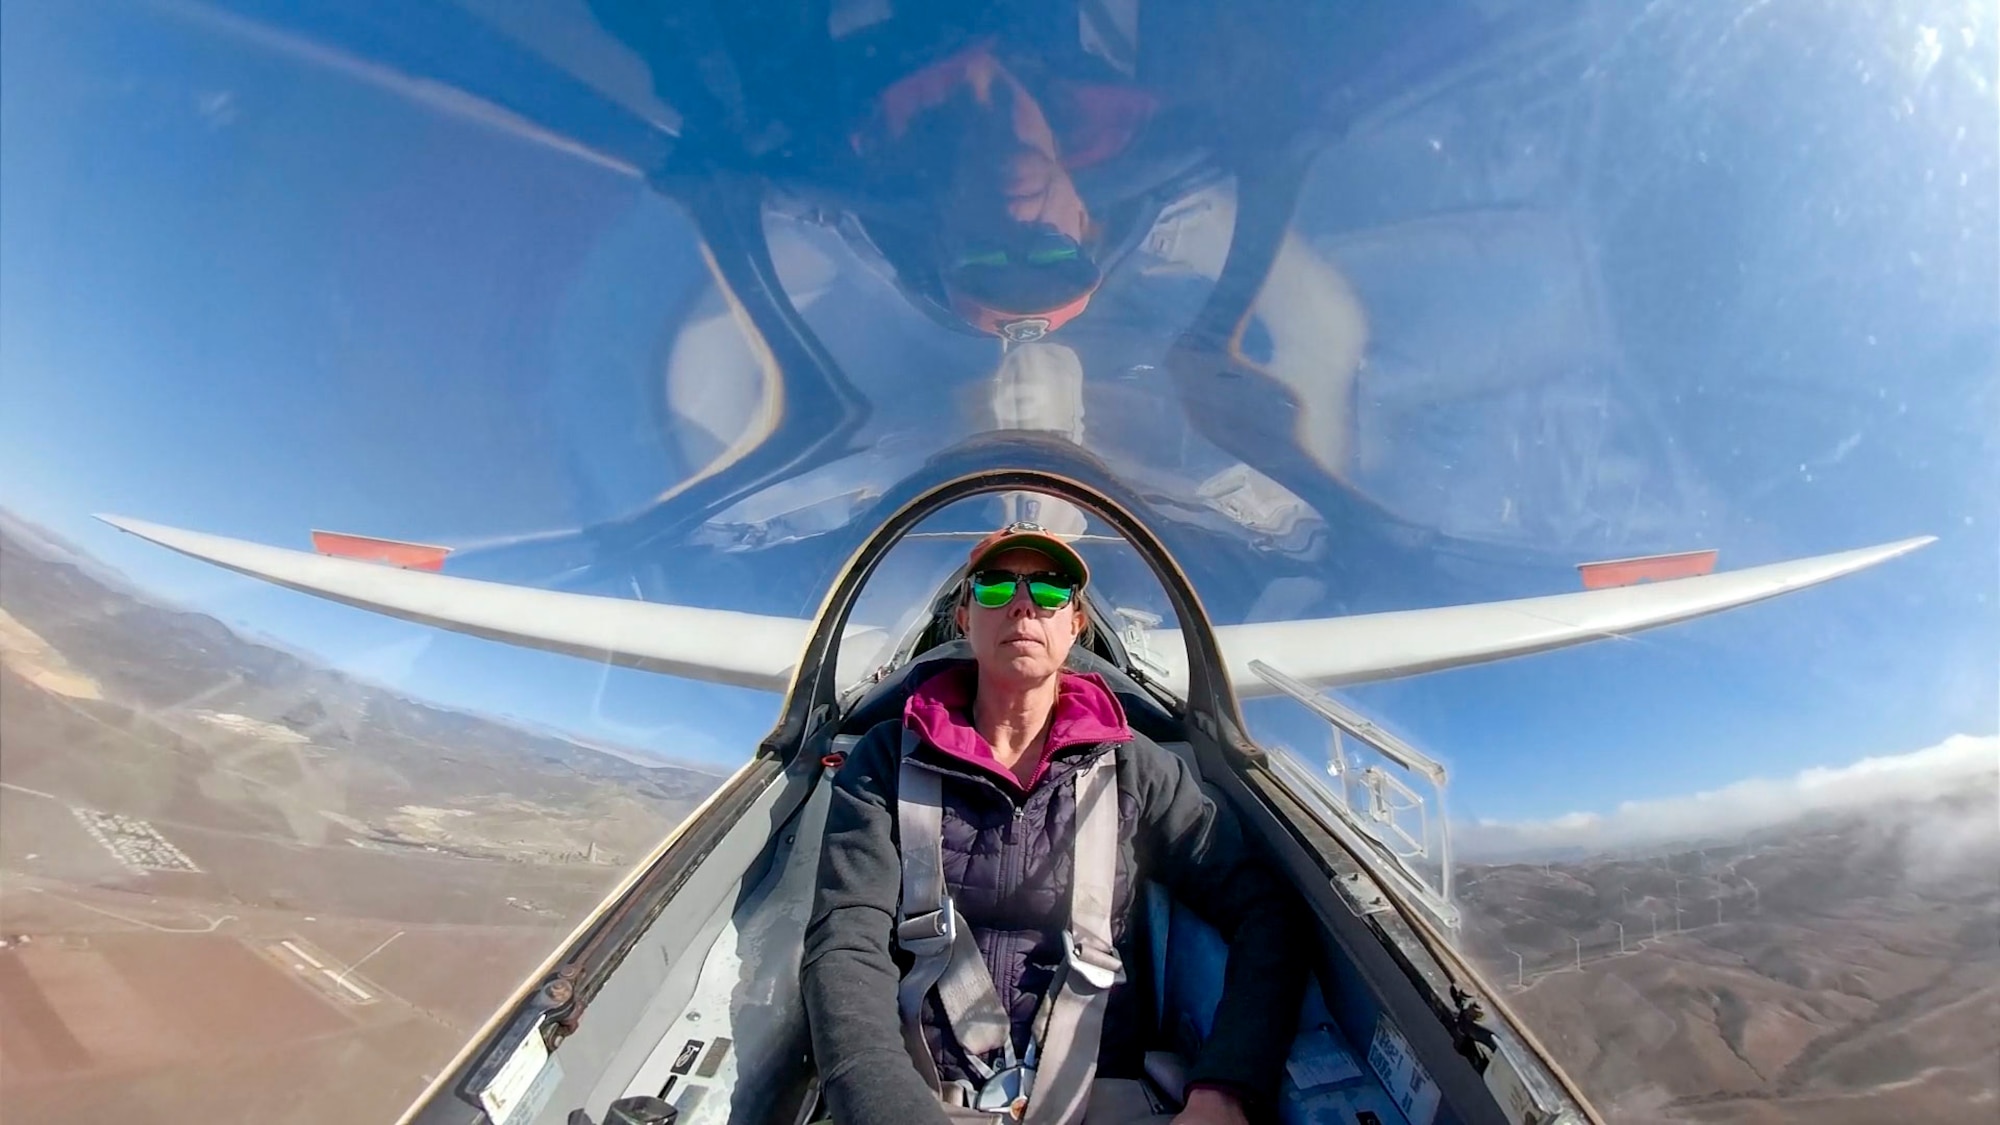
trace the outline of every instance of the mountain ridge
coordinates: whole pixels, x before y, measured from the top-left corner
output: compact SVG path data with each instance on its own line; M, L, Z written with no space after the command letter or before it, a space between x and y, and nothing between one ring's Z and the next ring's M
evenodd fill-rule
M1464 947L1482 965L1503 1002L1528 1023L1610 1119L1623 1122L1766 1122L1988 1121L2000 1093L2000 819L1993 816L2000 774L1993 771L1956 792L1862 809L1817 810L1712 846L1567 862L1466 865L1459 868Z
M679 770L719 780L731 770L577 736L550 726L476 712L412 696L395 687L333 668L321 657L230 625L209 614L151 594L130 578L73 544L10 511L0 507L1 606L72 661L97 665L135 700L152 707L180 706L199 699L212 709L249 707L298 730L329 724L349 739L369 714L405 732L429 737L480 736L484 727L506 728L558 755L582 752L604 758L613 773L625 768ZM146 649L141 660L109 654L87 655L113 633ZM298 698L274 710L269 700L290 695Z

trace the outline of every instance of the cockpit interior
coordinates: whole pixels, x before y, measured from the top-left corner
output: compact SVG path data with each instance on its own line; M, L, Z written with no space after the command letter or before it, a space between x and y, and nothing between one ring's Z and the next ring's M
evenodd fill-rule
M824 1116L798 983L801 945L812 902L831 775L853 742L878 723L899 719L912 686L966 649L951 620L963 566L945 575L928 600L930 609L863 681L837 692L814 672L813 652L825 653L882 555L927 513L994 488L974 478L913 503L857 553L827 603L784 715L756 762L714 796L590 931L513 1007L485 1045L433 1092L417 1121L462 1123L505 1077L510 1062L544 1036L555 1043L533 1098L537 1122L723 1121L805 1125ZM1291 1125L1541 1122L1586 1117L1561 1075L1541 1065L1414 903L1399 903L1338 840L1325 803L1242 734L1224 681L1201 676L1202 707L1156 685L1125 651L1118 622L1099 600L1085 641L1070 651L1070 667L1099 674L1114 691L1134 731L1187 761L1211 800L1231 805L1312 910L1312 980L1300 1009L1277 1118ZM1210 1030L1230 949L1214 929L1155 884L1147 887L1137 920L1143 954L1129 972L1155 1014L1146 1072L1163 1104L1174 1105L1187 1064ZM1107 497L1056 478L1033 482L1113 528L1150 568L1196 654L1211 646L1197 598L1156 543Z

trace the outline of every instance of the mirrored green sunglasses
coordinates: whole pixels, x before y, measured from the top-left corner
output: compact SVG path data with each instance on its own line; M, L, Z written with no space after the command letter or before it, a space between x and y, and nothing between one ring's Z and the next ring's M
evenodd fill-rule
M1065 245L1049 245L1036 247L1022 252L1012 252L1003 248L987 248L967 251L958 256L956 264L961 268L971 266L1002 267L1018 262L1036 266L1045 266L1076 260L1080 255L1080 248L1073 243Z
M973 600L985 608L1001 608L1012 602L1018 588L1025 583L1031 600L1038 608L1049 610L1058 609L1070 603L1077 591L1075 581L1067 575L1054 572L1023 574L999 570L982 570L970 576L969 582Z

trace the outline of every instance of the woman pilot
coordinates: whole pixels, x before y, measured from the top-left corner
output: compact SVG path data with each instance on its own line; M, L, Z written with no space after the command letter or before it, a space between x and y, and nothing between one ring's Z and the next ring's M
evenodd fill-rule
M1126 978L1136 888L1153 879L1220 931L1231 951L1212 1031L1188 1071L1177 1122L1231 1125L1272 1116L1304 983L1292 894L1246 843L1234 814L1205 796L1193 771L1177 757L1130 730L1118 699L1099 676L1065 670L1065 659L1088 621L1081 602L1090 571L1070 545L1034 525L1011 525L975 546L955 614L973 659L948 663L913 689L900 720L883 721L859 741L834 779L813 914L806 932L802 976L814 1050L831 1117L839 1125L941 1125L948 1120L1026 1121L1030 1125L1107 1125L1165 1117L1142 1077L1151 1013Z

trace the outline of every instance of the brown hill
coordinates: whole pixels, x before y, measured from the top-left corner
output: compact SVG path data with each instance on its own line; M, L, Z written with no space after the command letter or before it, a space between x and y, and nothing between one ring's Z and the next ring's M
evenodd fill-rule
M413 699L151 598L62 542L0 515L0 1097L8 1120L114 1120L138 1110L151 1122L257 1119L276 1122L390 1119L619 881L722 781L720 774L581 743Z
M1996 816L1996 778L1990 775L1953 797L1796 821L1727 845L1641 857L1467 868L1461 881L1467 943L1503 987L1502 993L1612 1120L1638 1122L1990 1122L2000 1116L2000 816Z

